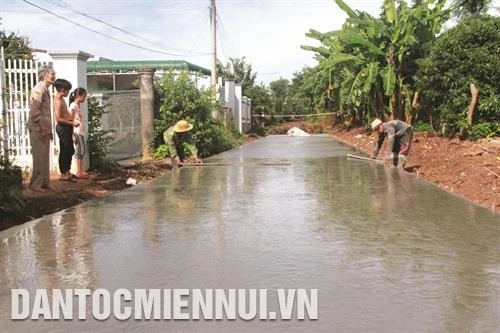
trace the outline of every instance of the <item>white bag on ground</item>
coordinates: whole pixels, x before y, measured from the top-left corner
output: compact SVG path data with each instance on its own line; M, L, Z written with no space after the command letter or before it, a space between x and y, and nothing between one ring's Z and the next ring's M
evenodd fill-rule
M291 127L287 132L288 135L291 136L310 136L310 134L301 129L296 127Z

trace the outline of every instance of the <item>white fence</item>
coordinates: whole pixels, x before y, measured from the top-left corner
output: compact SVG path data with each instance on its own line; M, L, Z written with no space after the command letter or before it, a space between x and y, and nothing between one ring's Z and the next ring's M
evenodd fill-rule
M29 107L29 98L31 90L38 81L37 73L40 66L46 64L34 61L21 59L14 60L10 59L6 60L0 59L0 81L1 87L0 110L0 120L1 134L0 146L3 152L8 152L14 163L22 167L31 169L32 164L31 149L28 127ZM51 155L50 162L51 170L57 170L57 165L56 134L54 139L51 143Z
M248 98L242 95L242 88L241 84L235 84L235 82L231 80L226 80L222 86L222 78L218 85L218 98L222 109L229 110L232 119L237 130L241 133L247 133L252 130L251 113L251 100Z
M252 127L251 118L251 100L243 95L242 99L240 117L241 115L242 131L243 133L247 133L251 131Z

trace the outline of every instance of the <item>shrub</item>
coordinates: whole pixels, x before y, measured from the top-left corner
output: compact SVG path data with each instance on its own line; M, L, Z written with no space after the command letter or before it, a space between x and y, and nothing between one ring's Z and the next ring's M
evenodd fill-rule
M4 222L8 219L15 216L18 213L22 211L25 206L22 194L23 187L22 182L22 171L20 167L12 165L12 164L8 157L0 154L0 217L1 215L0 223ZM3 228L0 224L0 230Z
M264 127L263 126L259 126L254 129L253 129L251 133L252 133L258 136L264 137L266 135L266 131Z
M432 132L433 130L431 125L427 123L425 123L421 121L419 121L414 127L415 131L420 132Z
M155 86L157 107L156 114L155 133L153 143L153 157L163 157L168 155L168 148L164 145L163 138L163 132L178 121L183 119L193 124L194 127L192 131L193 140L198 150L199 157L205 157L225 151L232 148L238 144L241 136L233 127L226 129L221 121L214 119L211 115L212 110L218 107L215 101L215 95L213 90L209 89L198 89L195 83L191 80L185 71L179 75L171 72L164 76L162 80L157 80Z
M111 137L108 135L113 131L109 130L103 130L101 124L102 118L108 111L106 105L102 105L95 97L90 96L88 99L88 140L89 162L91 170L98 170L102 168L108 168L109 161L106 161L106 156L108 153L108 146L111 141Z
M472 140L477 140L481 138L486 138L491 137L495 134L495 130L491 124L489 123L478 123L480 124L473 125L471 131L470 136Z

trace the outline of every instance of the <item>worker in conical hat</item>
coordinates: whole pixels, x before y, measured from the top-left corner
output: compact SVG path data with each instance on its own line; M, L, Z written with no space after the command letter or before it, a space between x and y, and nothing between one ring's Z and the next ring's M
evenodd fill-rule
M176 124L170 127L163 133L164 141L168 148L170 157L172 158L172 163L174 163L178 166L182 166L185 159L189 153L192 155L196 162L201 164L202 160L198 158L198 152L196 146L192 143L191 136L191 131L193 128L192 124L185 120L179 120ZM189 152L184 151L186 147Z

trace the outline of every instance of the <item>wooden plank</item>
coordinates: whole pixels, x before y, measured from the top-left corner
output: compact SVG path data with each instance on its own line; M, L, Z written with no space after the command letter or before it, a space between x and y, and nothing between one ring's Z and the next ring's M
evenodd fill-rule
M361 156L351 154L347 154L347 157L350 158L361 160L368 161L376 163L384 163L384 161Z

